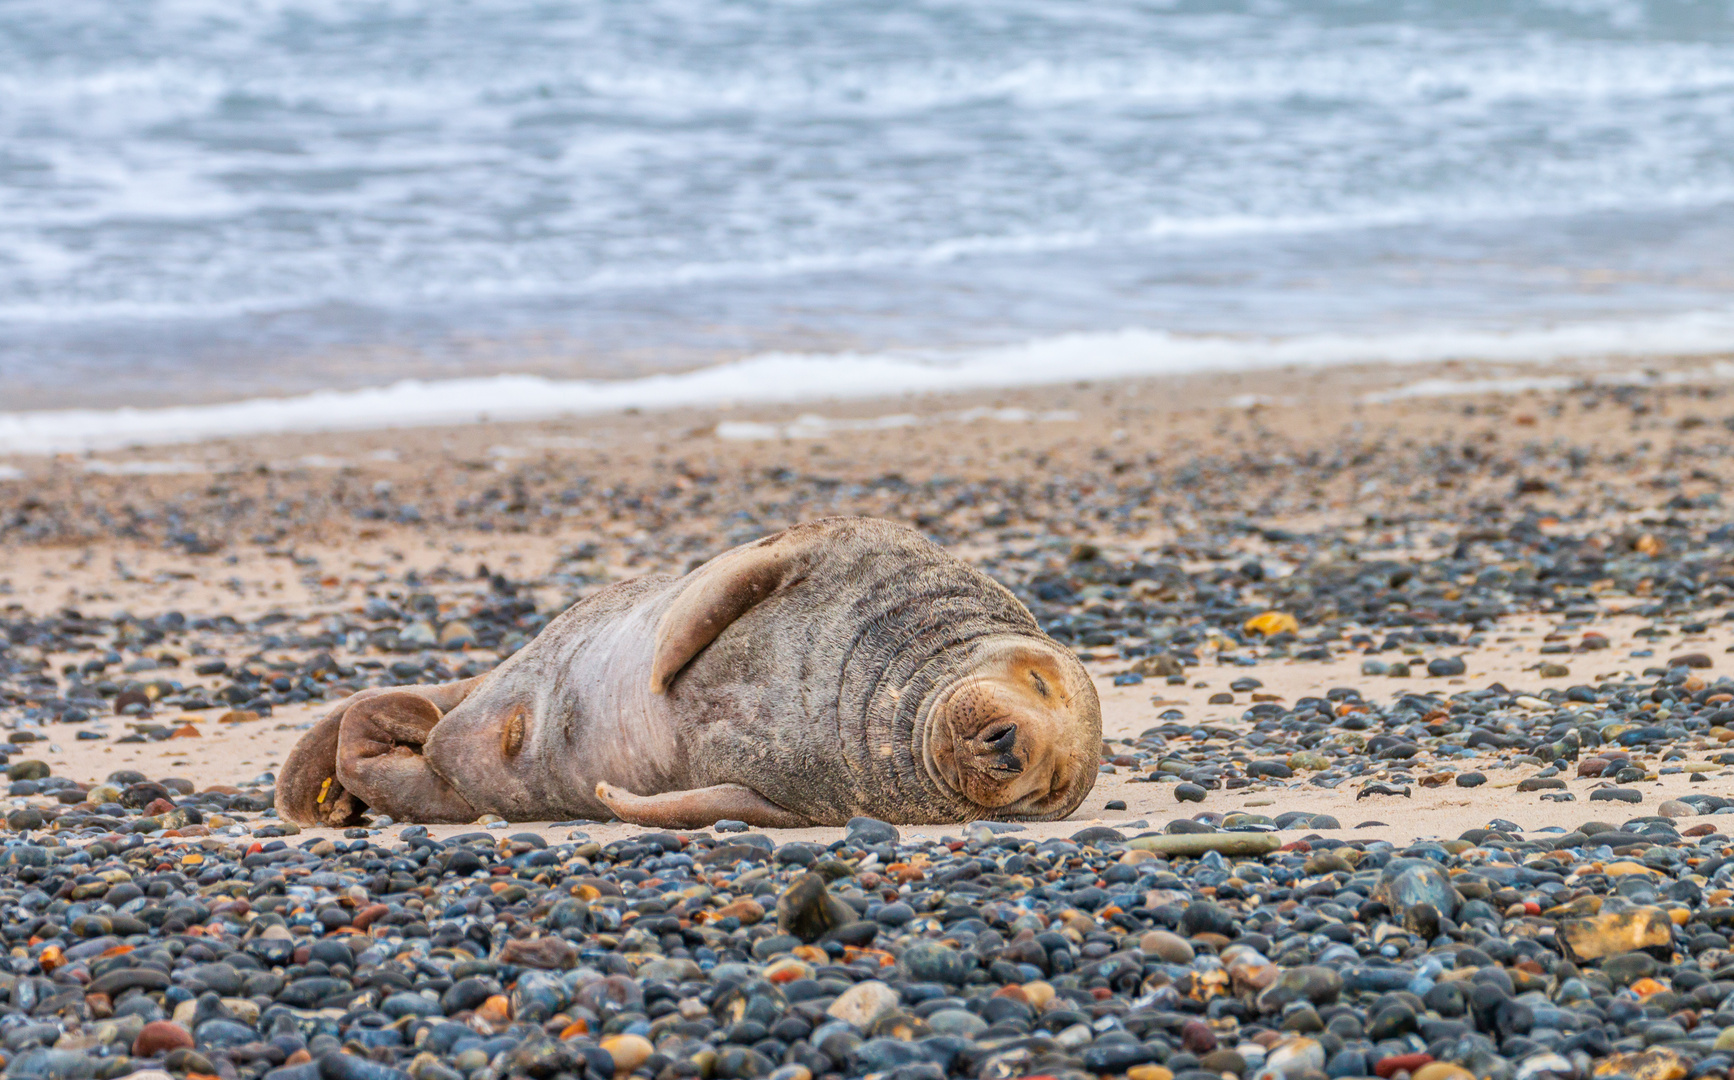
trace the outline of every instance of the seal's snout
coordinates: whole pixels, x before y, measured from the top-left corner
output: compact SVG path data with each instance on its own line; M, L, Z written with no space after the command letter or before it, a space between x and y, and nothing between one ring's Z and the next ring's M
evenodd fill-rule
M1067 653L1026 640L983 657L936 703L929 741L929 761L944 782L975 805L1004 817L1054 817L1069 813L1093 782L1100 731L1099 704L1086 674Z
M996 725L983 735L982 741L986 754L997 754L996 768L1011 773L1022 773L1024 766L1023 761L1016 754L1018 727L1013 723L1006 723L1002 725Z
M1064 752L1066 719L1063 711L1008 673L994 672L974 675L954 690L943 703L940 720L953 748L947 778L954 788L980 807L998 809L1048 795L1058 780L1063 783L1069 756Z

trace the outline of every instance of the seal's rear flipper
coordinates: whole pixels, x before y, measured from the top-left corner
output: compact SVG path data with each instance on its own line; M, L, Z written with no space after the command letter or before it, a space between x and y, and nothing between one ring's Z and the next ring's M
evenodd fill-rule
M657 626L650 690L662 695L684 667L732 623L773 594L802 580L812 562L837 542L835 522L818 521L793 528L727 553L694 570Z
M297 743L279 773L274 806L282 818L304 825L342 827L358 824L366 807L377 804L349 786L339 765L343 738L349 718L361 714L365 705L383 696L397 694L416 697L433 708L435 720L461 702L485 676L442 685L394 689L370 689L359 692L339 704L330 715L321 720ZM414 724L415 733L407 730L400 734L422 733L409 742L418 748L425 737L421 724ZM406 820L434 820L416 817L413 808L405 807ZM467 817L452 820L471 821L476 816L473 812Z
M281 818L304 825L342 827L358 823L366 806L345 790L336 778L337 753L341 724L346 709L341 707L315 725L296 745L282 767L276 787L275 806Z
M336 772L341 785L371 807L398 820L428 823L461 823L475 820L478 812L432 768L420 751L443 713L427 696L397 689L356 704L345 714L337 747Z
M735 783L647 796L638 796L604 782L597 785L596 795L623 822L659 828L701 828L726 819L738 820L756 828L795 828L812 826L814 822L774 804L750 788Z

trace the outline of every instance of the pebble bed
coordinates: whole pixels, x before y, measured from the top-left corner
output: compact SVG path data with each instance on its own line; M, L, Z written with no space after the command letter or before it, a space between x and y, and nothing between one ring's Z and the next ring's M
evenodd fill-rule
M1331 819L1202 813L1151 829L1088 827L1066 839L1034 840L1015 824L976 822L939 841L909 841L887 823L857 818L835 843L778 843L732 822L695 834L646 833L602 846L568 822L561 842L497 826L438 841L420 826L363 829L296 842L293 827L268 819L268 788L211 790L120 773L55 812L15 808L0 863L0 929L11 950L0 984L0 1044L8 1077L110 1078L153 1068L185 1076L311 1078L764 1077L885 1076L894 1080L1126 1074L1132 1080L1405 1076L1418 1080L1724 1076L1734 1062L1734 850L1718 822L1734 801L1697 793L1662 804L1659 813L1524 836L1512 822L1402 849L1352 835ZM1726 694L1683 665L1645 683L1603 691L1611 721L1547 730L1486 720L1515 706L1508 692L1476 690L1373 709L1354 696L1311 702L1257 722L1268 731L1359 736L1368 730L1467 729L1513 739L1577 771L1642 770L1625 745L1688 741L1692 730L1726 732ZM55 783L40 760L9 764L13 794ZM1619 719L1664 701L1678 730ZM1314 830L1283 845L1272 829Z
M293 1080L734 1078L1127 1076L1129 1080L1724 1078L1734 1064L1734 856L1725 824L1734 688L1699 641L1734 600L1733 535L1708 484L1730 447L1716 430L1685 423L1662 450L1463 436L1289 445L1267 432L1249 448L1145 457L1103 447L1037 481L892 473L842 479L807 470L658 465L639 477L591 484L584 463L464 464L411 501L404 487L249 470L132 502L87 497L95 479L58 471L0 516L5 543L155 542L220 580L217 562L248 544L292 562L314 603L294 613L0 611L0 718L9 800L0 862L0 1051L7 1077L104 1078L142 1073ZM936 843L860 818L834 843L781 843L736 825L594 843L582 821L528 834L495 819L449 839L381 819L337 837L307 837L274 816L269 771L233 786L119 771L98 782L53 775L35 744L62 737L119 743L198 738L200 724L272 724L281 709L339 699L364 686L445 681L485 671L591 587L650 569L673 569L802 517L866 512L914 522L944 541L973 541L979 565L1015 590L1049 632L1124 686L1150 690L1148 728L1104 745L1101 769L1160 787L1177 816L1042 839L1015 825L972 822ZM453 559L431 571L329 568L293 547L299 531L343 520L450 539L613 519L628 537L571 543L545 575L519 581ZM1502 786L1514 777L1526 798L1586 802L1577 829L1525 830L1512 820L1401 848L1358 832L1386 805L1432 787ZM1477 679L1473 650L1501 644L1514 615L1545 622L1520 686ZM1259 668L1347 659L1360 674L1328 692L1289 701L1265 692ZM1414 509L1335 524L1283 525L1337 490ZM1583 392L1580 407L1649 424L1686 395ZM1283 811L1284 790L1348 787L1369 821ZM1169 708L1162 695L1225 667L1235 678L1203 711ZM1204 809L1213 790L1268 792L1270 815ZM1565 505L1583 468L1614 469L1596 508ZM1154 520L1186 523L1172 543L1126 546ZM1649 786L1680 773L1705 790L1658 802ZM1616 609L1643 623L1629 640L1608 628Z

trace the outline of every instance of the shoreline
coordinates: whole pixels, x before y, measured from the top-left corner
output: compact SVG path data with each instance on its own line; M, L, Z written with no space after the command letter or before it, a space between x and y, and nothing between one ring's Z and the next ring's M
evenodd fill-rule
M1689 377L1713 382L1734 379L1725 320L1703 312L1654 340L1630 328L1581 324L1522 331L1353 335L1318 334L1273 339L1193 336L1138 330L1060 335L1017 344L968 349L819 354L773 351L687 369L620 378L562 378L539 374L499 374L462 378L397 380L389 384L222 401L101 408L64 407L0 412L0 456L102 451L148 446L185 446L216 440L533 422L574 422L625 413L810 408L949 396L1036 392L1080 381L1123 383L1169 379L1316 375L1328 380L1335 370L1369 368L1392 373L1446 369L1458 365L1493 372L1483 390L1561 389L1578 379L1613 384L1644 383L1647 368L1698 369ZM1458 390L1422 377L1384 388L1386 396L1437 396Z

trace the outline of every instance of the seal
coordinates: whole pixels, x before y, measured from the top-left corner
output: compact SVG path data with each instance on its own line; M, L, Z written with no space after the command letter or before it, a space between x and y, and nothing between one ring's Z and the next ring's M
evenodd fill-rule
M1007 589L905 526L874 518L832 518L809 522L726 552L680 577L653 575L608 586L564 611L531 642L483 677L443 685L369 689L349 697L301 739L282 769L275 800L280 816L306 825L356 824L367 807L401 821L461 824L488 812L513 821L612 818L661 828L694 828L731 818L759 827L837 826L858 815L909 824L995 819L1048 820L1069 815L1094 786L1101 744L1100 706L1093 684L1076 657L1044 634L1028 611Z

